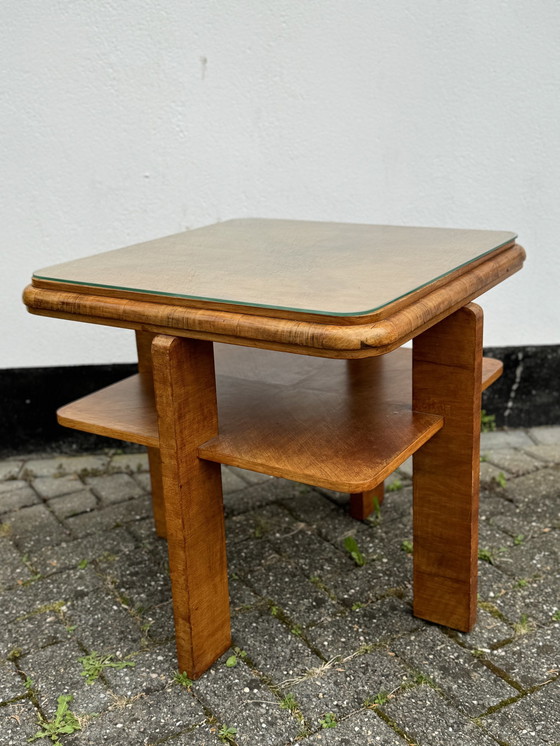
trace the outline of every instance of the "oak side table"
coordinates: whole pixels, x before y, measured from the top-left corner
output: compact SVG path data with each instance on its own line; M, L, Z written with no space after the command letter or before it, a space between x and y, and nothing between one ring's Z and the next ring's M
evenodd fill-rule
M470 630L476 619L480 404L481 391L501 374L501 363L482 357L482 310L470 301L521 268L525 257L513 233L256 219L226 222L39 270L24 293L24 302L33 314L134 329L137 340L140 373L64 407L57 414L62 425L147 445L149 456L156 530L168 543L179 669L196 679L231 645L220 463L350 493L350 512L363 519L383 497L383 480L413 453L413 579L415 616L460 630ZM413 338L413 352L400 346Z

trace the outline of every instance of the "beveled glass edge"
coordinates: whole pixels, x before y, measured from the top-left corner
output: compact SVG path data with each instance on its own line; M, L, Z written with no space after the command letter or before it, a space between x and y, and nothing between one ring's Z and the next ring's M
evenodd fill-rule
M167 298L181 298L187 300L217 303L225 305L242 306L246 308L256 308L339 317L344 318L366 316L381 310L417 291L496 251L509 245L513 245L518 237L518 234L513 234L510 239L485 251L441 274L380 305L366 310L351 312L341 312L285 306L243 301L231 300L202 296L197 296L136 288L130 288L121 286L62 279L44 276L33 273L31 279L44 280L50 282L111 290L120 290L158 297Z

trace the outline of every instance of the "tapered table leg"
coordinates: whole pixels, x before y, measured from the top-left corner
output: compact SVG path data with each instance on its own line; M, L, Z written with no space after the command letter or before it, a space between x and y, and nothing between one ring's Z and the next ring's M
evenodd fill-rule
M349 512L352 517L358 520L363 520L368 517L371 513L379 509L384 499L384 482L381 482L378 486L370 490L363 492L350 494Z
M444 418L444 427L414 455L413 481L414 501L414 613L418 617L463 631L469 630L476 621L477 590L478 516L482 345L482 309L470 303L414 339L413 352L413 410L441 414Z
M218 433L213 347L211 342L164 336L157 336L152 343L153 376L158 417L162 476L179 669L193 679L199 676L230 646L230 623L223 507L220 464L198 459L197 447Z
M166 539L165 507L164 503L160 453L159 448L147 447L150 473L153 517L157 535ZM136 331L136 341L139 373L147 378L151 385L153 375L152 370L151 345L154 337L154 333Z

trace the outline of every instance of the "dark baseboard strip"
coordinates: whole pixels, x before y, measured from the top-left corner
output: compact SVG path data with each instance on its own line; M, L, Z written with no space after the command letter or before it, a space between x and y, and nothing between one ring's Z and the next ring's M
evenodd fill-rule
M104 448L123 448L131 445L103 437L61 427L56 422L55 411L60 406L88 394L136 372L136 366L131 364L76 366L50 368L0 369L0 410L2 414L0 433L0 457L37 452L60 452L73 453ZM504 361L504 375L483 395L483 408L495 417L497 427L525 427L560 424L560 345L551 346L488 348L484 354Z

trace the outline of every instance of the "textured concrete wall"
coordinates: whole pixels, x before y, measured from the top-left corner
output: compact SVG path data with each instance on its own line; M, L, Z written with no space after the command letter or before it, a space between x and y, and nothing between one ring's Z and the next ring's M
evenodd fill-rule
M116 362L134 359L131 333L27 316L18 297L34 268L233 217L254 216L515 230L531 254L525 271L485 296L487 345L553 344L560 342L558 319L560 152L560 6L555 0L457 3L370 0L186 1L182 0L56 0L8 0L3 5L0 44L2 63L0 156L3 259L0 367Z

